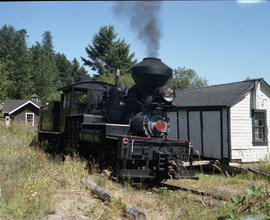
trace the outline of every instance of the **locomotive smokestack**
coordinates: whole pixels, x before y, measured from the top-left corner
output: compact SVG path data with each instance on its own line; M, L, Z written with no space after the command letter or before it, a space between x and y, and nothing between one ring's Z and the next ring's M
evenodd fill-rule
M132 68L132 76L136 84L136 86L139 90L142 96L146 97L151 94L154 90L155 88L159 87L164 86L167 82L172 76L172 69L162 62L160 59L154 58L148 57L150 58L144 58L142 62L139 63Z
M137 38L144 44L146 51L147 56L154 57L158 57L160 45L161 34L160 27L161 27L160 22L160 15L161 1L144 1L128 2L124 2L120 1L115 4L114 11L117 17L122 15L124 19L129 18L130 26L133 31L137 33Z

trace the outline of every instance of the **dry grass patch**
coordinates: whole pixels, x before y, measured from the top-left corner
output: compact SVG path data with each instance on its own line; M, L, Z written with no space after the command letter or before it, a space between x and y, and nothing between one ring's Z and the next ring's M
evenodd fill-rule
M180 191L173 191L163 187L159 187L151 189L139 189L132 187L127 183L123 185L109 180L107 177L99 175L93 175L90 177L93 181L111 192L112 196L118 198L126 203L130 204L144 212L148 219L216 219L221 216L225 216L233 209L228 205L229 199L239 195L244 196L248 195L246 189L252 186L258 186L262 184L266 186L268 185L267 179L256 179L253 175L247 174L243 174L232 176L228 175L212 174L214 175L196 173L201 178L197 181L191 180L170 180L165 183L203 191L224 197L228 199L228 202L222 201L205 196L195 195L188 192Z

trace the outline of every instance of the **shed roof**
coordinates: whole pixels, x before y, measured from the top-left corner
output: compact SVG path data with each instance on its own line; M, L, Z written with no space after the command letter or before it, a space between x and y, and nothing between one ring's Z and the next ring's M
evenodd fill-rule
M35 107L40 108L40 103L35 103L30 100L11 99L9 100L7 100L4 104L3 113L7 113L10 114L24 106L30 103L35 106Z
M262 81L269 85L261 78L256 79L252 79L239 82L209 86L207 87L196 88L192 89L176 90L176 97L173 103L174 106L183 107L197 107L204 106L202 107L213 106L232 106L237 102L250 91L254 88L256 81Z

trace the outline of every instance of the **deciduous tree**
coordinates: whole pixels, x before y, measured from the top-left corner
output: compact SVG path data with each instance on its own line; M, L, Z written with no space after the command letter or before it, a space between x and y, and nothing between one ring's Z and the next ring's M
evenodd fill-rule
M175 89L184 89L202 87L207 86L207 81L205 78L201 77L192 69L187 69L184 67L179 67L173 71L173 78L169 81L168 85L174 88Z

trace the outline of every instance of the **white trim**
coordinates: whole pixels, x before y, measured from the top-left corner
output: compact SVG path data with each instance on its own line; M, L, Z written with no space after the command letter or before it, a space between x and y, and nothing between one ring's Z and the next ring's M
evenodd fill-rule
M8 113L8 114L12 114L13 113L24 106L30 103L39 109L40 109L40 107L31 101L30 100L26 102L15 109Z
M25 123L27 124L28 123L27 119L27 115L32 115L33 117L32 126L34 126L34 113L25 113Z

